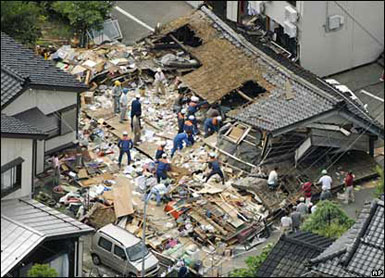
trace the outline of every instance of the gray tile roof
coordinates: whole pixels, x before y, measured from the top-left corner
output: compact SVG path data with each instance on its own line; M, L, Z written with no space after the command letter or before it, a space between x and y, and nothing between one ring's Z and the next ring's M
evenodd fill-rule
M26 81L25 77L21 76L15 72L10 68L4 64L1 64L1 105L3 105L12 99L12 97L20 93L23 89L23 87Z
M260 268L257 274L257 277L298 277L307 272L306 261L315 257L332 244L333 240L307 232L298 232L290 235L283 235L274 247L265 261Z
M311 267L316 272L335 277L370 277L372 270L382 270L384 274L384 202L380 200L374 200L372 204L368 203L365 205L357 221L349 231L348 231L336 241L332 245L316 258L310 261Z
M24 135L38 136L41 135L44 137L44 132L35 127L34 127L28 123L25 122L10 116L4 115L6 114L1 114L1 134L3 135L7 134Z
M3 277L19 262L44 240L44 235L37 231L33 229L29 228L17 221L15 221L1 214L1 277Z
M1 32L1 56L2 74L1 76L3 84L3 77L6 78L7 83L11 82L5 74L3 76L3 65L5 65L20 76L24 77L29 77L31 85L49 86L60 87L64 89L79 91L84 90L88 87L81 82L77 81L75 77L67 73L56 67L52 61L45 60L41 57L34 54L34 52L17 42L5 33ZM4 92L2 84L1 91L2 105L8 103L19 92L16 90L10 90L9 85ZM3 95L6 97L3 104Z
M83 235L94 231L94 229L70 217L31 199L1 200L1 277L5 275L20 262L36 247L44 240L59 236L71 237Z

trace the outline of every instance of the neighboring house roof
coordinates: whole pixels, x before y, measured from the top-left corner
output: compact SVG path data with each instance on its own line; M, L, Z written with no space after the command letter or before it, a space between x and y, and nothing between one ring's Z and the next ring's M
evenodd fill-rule
M1 114L1 137L22 137L31 138L42 139L47 136L44 132L35 127L30 124L20 120L14 117L8 116L4 114Z
M25 88L24 86L27 80L27 78L23 76L20 75L4 64L2 62L1 67L1 105L3 105L13 98L12 97L19 94Z
M11 200L1 200L1 212L2 216L1 221L1 275L2 277L18 264L27 255L44 240L55 239L62 237L67 238L80 236L94 231L94 229L56 210L46 206L32 199L15 199Z
M1 277L3 277L11 270L13 266L21 260L24 256L28 254L44 240L44 235L34 229L29 228L17 221L15 221L1 214Z
M14 117L22 121L30 124L37 127L37 128L41 130L45 133L49 134L49 133L58 129L58 120L54 117L49 117L44 114L38 107L35 107L28 110L13 116Z
M202 40L202 45L194 47L184 45L194 58L197 58L202 65L197 69L181 77L183 82L198 95L211 103L215 102L240 87L248 81L253 81L270 92L266 98L256 99L255 103L237 110L231 111L227 116L270 132L276 131L319 116L325 116L337 111L353 120L362 127L384 138L384 127L370 116L360 104L351 98L351 96L335 89L315 75L276 53L260 41L245 34L240 34L235 31L237 27L233 23L221 19L203 5L200 9L185 17L179 18L164 26L161 35L167 35L186 25Z
M5 33L1 32L1 60L2 70L1 79L2 83L5 81L7 85L3 87L3 83L1 89L2 107L8 104L22 92L21 87L23 87L23 81L17 79L14 75L12 79L9 73L3 73L4 69L9 69L18 76L24 78L24 79L28 77L30 81L29 86L48 86L58 88L62 90L67 90L80 92L86 89L86 85L76 80L76 78L56 67L52 61L45 60L41 57L34 54L32 50L27 48L13 39ZM17 85L14 90L10 85L16 85Z
M307 232L298 232L287 235L282 235L280 239L261 266L257 274L257 277L298 277L307 272L305 264L307 260L314 258L318 255L334 242L333 240Z
M356 223L348 231L317 257L311 260L310 264L312 271L326 276L339 277L371 277L373 270L381 270L384 274L384 201L380 200L375 200L371 203L366 203Z

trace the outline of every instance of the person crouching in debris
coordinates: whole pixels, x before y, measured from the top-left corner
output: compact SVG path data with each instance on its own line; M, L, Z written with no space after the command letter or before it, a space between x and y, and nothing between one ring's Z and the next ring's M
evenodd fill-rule
M159 94L159 88L164 96L166 94L165 90L165 86L164 83L166 82L166 78L164 74L161 69L162 68L158 68L156 73L155 75L155 79L154 83L155 91L156 94Z
M171 170L171 166L168 160L167 159L167 155L168 154L164 153L162 154L162 158L158 160L156 174L158 184L162 179L167 179L167 172Z
M155 194L156 198L156 206L160 206L162 199L162 198L166 193L167 195L167 188L165 184L160 183L156 185L151 189L152 194Z
M178 124L178 134L183 132L185 123L185 116L187 111L185 110L187 109L183 109L179 112L178 112L177 116Z
M186 144L186 146L190 146L191 144L188 139L188 136L186 132L182 132L184 133L180 133L175 136L173 142L173 148L171 152L171 159L174 155L174 154L178 149L181 150L183 149L183 142L187 143Z
M161 157L162 159L162 156L165 152L165 147L167 143L166 141L163 141L158 148L155 155L155 160L158 161Z
M267 182L270 189L276 189L278 187L279 183L278 179L278 175L277 170L278 172L278 167L274 167L274 169L269 173L268 182Z
M287 212L285 212L285 214L281 219L281 232L284 234L288 234L292 229L292 220L290 216L289 216Z
M136 116L138 120L140 129L142 128L141 123L142 108L141 107L140 96L138 93L133 101L132 100L131 107L131 128L132 132L134 128L133 121L134 123L134 117Z
M123 123L123 121L127 121L127 114L128 102L129 102L127 94L129 89L125 88L123 90L123 93L120 98L120 102L121 112L120 119L120 123Z
M303 218L302 217L301 213L298 211L296 206L294 206L293 209L292 213L290 215L292 222L292 228L293 232L295 232L299 231L300 226Z
M131 138L128 137L128 134L126 130L125 132L124 130L122 139L119 140L118 145L120 152L118 162L119 160L119 168L121 168L121 164L124 153L128 154L127 155L127 163L129 166L131 162L131 158L130 151L133 147L133 143L131 139Z
M122 93L122 89L121 84L119 81L115 81L114 84L112 91L112 93L114 101L114 113L116 114L120 113L120 98Z
M222 184L225 184L225 180L224 175L220 167L220 165L215 153L211 153L209 154L210 160L208 161L208 165L211 170L211 171L208 175L205 182L207 183L212 176L216 174L217 174L221 177L222 181Z
M205 137L206 138L213 134L214 132L218 132L222 118L221 116L216 116L218 117L211 118L207 118L204 123Z
M306 204L305 203L305 199L304 197L300 197L299 202L299 204L297 206L297 211L301 213L301 215L303 218L306 217L308 209L308 205Z
M326 200L331 198L332 197L331 193L332 179L328 174L326 169L322 170L322 176L320 179L317 184L321 184L322 186L322 191L320 196L320 200Z

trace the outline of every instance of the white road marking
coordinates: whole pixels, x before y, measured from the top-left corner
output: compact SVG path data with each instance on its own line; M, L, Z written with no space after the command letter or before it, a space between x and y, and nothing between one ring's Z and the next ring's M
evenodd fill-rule
M374 95L371 93L364 90L361 90L360 93L362 93L371 97L382 102L384 102L384 99L381 98L375 95Z
M154 32L155 29L145 23L134 16L127 12L121 8L117 6L114 7L114 8L121 13L129 18L133 20L144 27L153 32Z

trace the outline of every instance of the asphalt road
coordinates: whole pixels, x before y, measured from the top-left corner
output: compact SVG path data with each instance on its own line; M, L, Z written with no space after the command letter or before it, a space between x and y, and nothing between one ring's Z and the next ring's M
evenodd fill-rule
M123 38L122 42L129 45L151 33L151 28L153 28L159 23L163 24L182 16L186 15L192 11L192 7L183 1L117 1L112 13L113 18L117 18L122 32Z

